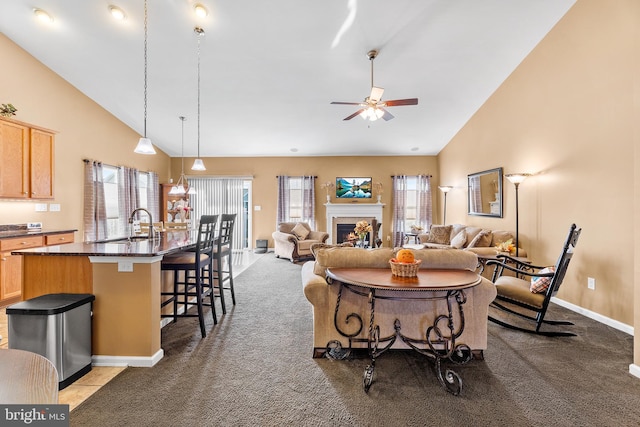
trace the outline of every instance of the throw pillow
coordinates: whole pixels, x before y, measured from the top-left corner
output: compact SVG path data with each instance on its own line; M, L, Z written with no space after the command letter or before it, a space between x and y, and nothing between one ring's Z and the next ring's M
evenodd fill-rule
M531 280L530 291L533 293L544 293L548 288L550 284L552 277L532 277ZM542 274L545 273L550 273L555 272L555 267L548 267L541 269L538 273Z
M292 233L296 236L298 240L304 240L309 235L310 231L300 223L297 223L293 229L292 228Z
M489 247L491 243L492 236L490 230L483 229L479 232L467 246L468 248L477 247Z
M450 243L450 239L452 226L451 225L445 226L436 225L432 225L429 232L428 242L433 243L447 245Z
M466 231L462 230L451 240L450 245L455 248L457 249L461 249L464 245L466 242L467 238Z

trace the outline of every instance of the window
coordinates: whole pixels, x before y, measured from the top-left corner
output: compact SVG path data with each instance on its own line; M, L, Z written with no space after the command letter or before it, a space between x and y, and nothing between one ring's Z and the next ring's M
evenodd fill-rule
M291 177L289 180L289 217L290 221L298 222L301 221L302 215L302 177Z
M431 199L430 176L426 175L419 175L415 176L393 176L393 198L394 206L392 224L393 246L401 246L404 242L405 232L410 229L413 224L418 225L426 229L430 227L432 220L432 204Z
M85 160L84 187L84 241L92 241L118 238L128 236L130 232L128 221L130 213L136 208L145 208L149 210L154 218L158 218L158 201L159 195L157 174L153 172L142 172L122 166L105 165L96 161Z
M417 177L413 176L414 177L407 177L406 195L405 214L405 230L409 230L411 226L418 223L418 209L419 201L418 203L417 181Z
M105 206L107 223L106 238L126 236L126 232L121 224L119 212L120 212L119 206L118 187L119 189L118 168L113 166L103 165L102 170L102 174L104 186Z
M315 176L299 176L295 177L283 176L278 176L278 199L276 225L283 222L307 222L313 230L315 227Z

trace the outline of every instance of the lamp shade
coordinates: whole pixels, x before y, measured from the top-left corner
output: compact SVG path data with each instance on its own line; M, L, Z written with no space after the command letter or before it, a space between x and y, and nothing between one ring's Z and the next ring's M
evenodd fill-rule
M195 160L193 166L190 168L193 170L202 171L206 170L206 169L202 160L203 159L198 158L196 159Z
M140 154L152 155L156 154L156 152L149 138L141 137L143 138L140 138L134 152Z
M439 186L439 188L442 192L446 194L447 193L453 189L453 187L451 186Z
M506 174L505 176L508 180L514 184L519 184L526 180L526 178L530 176L532 174L524 173L515 173L513 174Z

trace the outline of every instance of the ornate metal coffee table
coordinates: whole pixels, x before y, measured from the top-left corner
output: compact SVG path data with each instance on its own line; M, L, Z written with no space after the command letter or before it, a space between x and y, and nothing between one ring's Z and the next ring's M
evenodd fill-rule
M338 293L334 319L335 326L339 333L349 339L349 349L343 349L340 341L332 341L327 344L327 356L339 359L346 358L350 353L353 342L366 342L371 362L365 369L363 380L364 389L367 393L372 383L376 358L391 348L396 339L400 339L412 349L432 359L435 364L437 378L446 391L458 396L462 388L462 379L455 371L442 368L442 360L446 359L457 364L463 364L472 359L471 349L466 344L457 344L456 340L464 331L464 319L463 306L467 299L464 290L480 284L481 277L474 272L466 270L420 269L416 278L394 277L390 269L362 268L329 268L326 272L328 285L339 284L340 288ZM387 337L380 337L380 326L375 323L375 299L396 300L420 300L431 301L442 300L447 302L447 313L435 314L433 325L428 327L423 338L411 338L402 334L400 321L397 317L394 322L394 333ZM364 322L358 313L350 313L346 315L346 319L358 319L360 326L357 331L350 334L342 330L338 324L341 297L344 290L368 298L370 310L368 338L356 338L361 333ZM410 297L381 295L377 295L378 290L405 291L412 294ZM454 312L457 308L460 320L458 325L454 325ZM416 297L415 292L425 294ZM438 295L432 294L439 291Z

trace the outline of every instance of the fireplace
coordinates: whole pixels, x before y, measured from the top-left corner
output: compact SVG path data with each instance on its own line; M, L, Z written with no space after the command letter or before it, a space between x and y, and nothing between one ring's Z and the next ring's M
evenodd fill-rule
M327 243L341 243L345 241L345 236L352 232L357 222L363 220L367 221L369 224L373 224L375 220L378 224L382 224L384 203L325 203L327 219L326 222L328 231L330 235ZM382 238L384 236L383 229L383 224L380 228L378 236ZM338 231L338 225L341 225L340 229L345 231Z
M349 235L351 234L355 235L354 229L357 221L365 220L372 225L376 222L375 218L341 218L339 222L336 223L336 243L343 243L349 241ZM371 233L368 233L366 239L367 243L371 241ZM355 221L351 223L342 221L349 221L353 220Z

